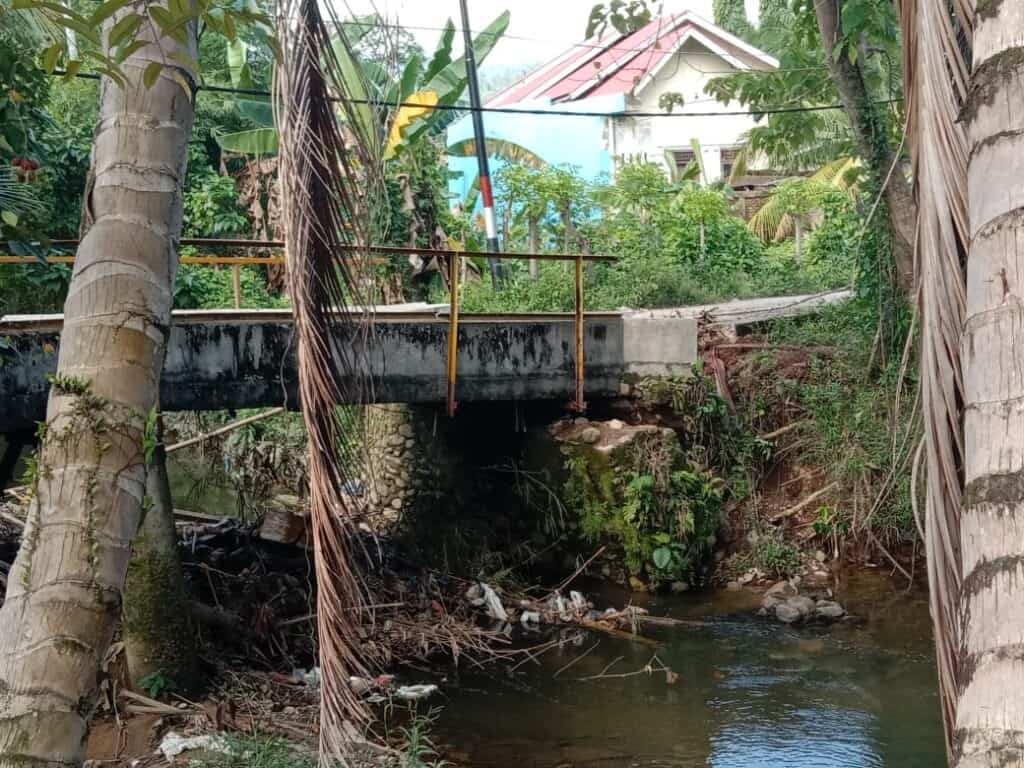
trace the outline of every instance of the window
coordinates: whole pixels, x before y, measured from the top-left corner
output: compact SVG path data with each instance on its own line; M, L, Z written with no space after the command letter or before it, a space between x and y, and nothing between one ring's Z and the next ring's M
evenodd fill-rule
M689 164L695 160L695 153L689 149L685 149L681 150L673 150L672 153L676 168L678 172L684 171Z
M737 157L740 151L738 147L732 148L723 148L721 151L721 168L722 178L726 180L730 178Z

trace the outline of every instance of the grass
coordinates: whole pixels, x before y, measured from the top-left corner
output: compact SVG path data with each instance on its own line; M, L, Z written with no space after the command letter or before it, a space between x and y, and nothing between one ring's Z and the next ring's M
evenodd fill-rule
M255 738L226 737L227 752L208 752L203 758L191 760L191 765L197 768L315 768L316 760L313 755L301 753L286 741L276 738L259 739Z
M202 758L193 759L189 762L193 768L316 768L318 762L314 753L301 750L286 740L273 737L268 738L230 736L223 738L227 751L205 753ZM437 715L437 711L432 709L425 714L413 714L408 724L397 731L401 741L395 765L401 768L444 768L451 764L440 758L438 748L429 733ZM357 768L361 761L352 761L351 768Z
M921 425L910 417L916 384L916 361L912 355L901 376L901 360L897 354L886 358L875 344L876 311L855 301L831 309L810 320L777 324L770 337L776 343L831 347L834 351L828 358L816 356L802 381L784 384L786 394L796 399L813 424L805 432L809 441L801 450L801 462L827 468L828 481L839 481L853 536L868 529L884 542L910 541L916 533L911 509L909 455L916 446Z

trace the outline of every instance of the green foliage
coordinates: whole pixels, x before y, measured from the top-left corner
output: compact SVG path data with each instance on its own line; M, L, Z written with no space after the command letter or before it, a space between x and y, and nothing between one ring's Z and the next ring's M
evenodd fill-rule
M584 279L585 306L591 310L695 304L723 299L829 289L849 284L856 259L854 230L859 232L860 219L856 205L847 195L814 181L797 181L790 185L796 206L802 196L814 200L822 212L820 231L812 233L803 263L795 260L792 242L766 248L731 209L728 189L684 183L674 187L659 167L649 163L624 165L614 183L574 188L577 202L571 214L580 238L592 252L616 256L617 262L588 264ZM571 275L567 264L542 263L534 280L523 262L506 264L507 285L497 294L486 280L463 285L462 305L465 311L571 311L574 301ZM509 249L526 250L524 219L537 218L541 249L563 247L564 224L556 214L549 171L507 165L498 173L498 210L509 218Z
M157 407L153 406L147 415L143 430L142 443L146 467L150 465L155 451L158 444L158 421L159 415Z
M824 505L818 509L813 525L815 531L818 535L845 536L850 531L850 525L847 516L843 514L841 510L828 505Z
M175 683L161 671L156 671L145 676L138 681L138 685L151 698L158 699L164 694L174 690L177 687Z
M627 568L632 575L646 574L655 581L687 580L700 581L706 556L710 550L710 540L720 524L723 483L713 472L685 462L678 450L670 450L659 435L646 439L638 438L622 461L624 471L593 456L569 455L565 465L568 475L565 490L570 507L580 510L581 532L590 541L611 540L622 546Z
M777 198L780 208L786 213L794 216L806 218L809 214L820 206L824 197L829 191L827 186L814 180L805 178L791 178L781 182L773 192L773 196Z
M691 185L683 189L679 194L673 204L673 209L693 220L708 224L718 221L729 215L728 204L723 190Z
M743 72L711 80L706 92L724 102L735 100L754 111L781 106L819 106L839 103L839 95L829 75L812 1L798 0L788 7L784 0L762 0L760 28L751 41L779 57L780 68L769 73ZM750 151L764 155L773 169L789 172L809 171L839 157L855 155L862 149L854 139L847 114L840 109L809 112L770 113L748 133ZM872 99L885 102L901 92L899 36L893 5L879 0L843 0L842 39L835 50L858 64ZM899 114L871 104L859 105L878 121L878 141L898 142L902 125ZM857 59L860 50L867 51L867 61ZM874 172L884 174L889 170L873 168ZM873 157L864 157L865 163L874 163Z
M291 493L301 493L307 484L307 471L306 431L300 414L286 411L235 429L225 436L205 441L201 447L183 449L183 453L175 454L173 477L176 496L181 504L210 496L232 496L241 514L248 514L281 489L287 489ZM176 440L184 440L210 431L239 418L257 414L260 410L244 410L237 413L222 411L199 413L169 413L164 415L166 432Z
M255 737L223 737L227 748L224 752L209 752L201 759L192 759L191 764L197 768L315 768L317 762L312 756L298 752L284 740L277 738L264 739Z
M702 364L696 364L691 376L684 378L651 377L641 380L637 385L638 395L646 408L666 408L673 412L679 422L676 427L690 463L708 467L725 481L724 489L729 498L739 500L747 495L771 457L772 445L759 438L752 424L755 414L734 413L716 392L713 381L703 373Z
M652 17L652 12L645 0L610 0L609 4L599 3L593 7L589 16L585 36L588 38L605 33L609 26L621 35L625 35L637 30L650 22Z
M742 559L740 565L743 570L756 568L773 577L778 578L787 576L798 570L803 563L803 555L798 547L785 541L780 532L772 528L758 537L756 541Z
M916 445L920 425L911 418L908 393L916 384L916 359L910 357L905 379L900 376L902 357L894 355L884 359L877 341L878 319L876 306L861 298L825 312L808 321L778 323L771 336L774 342L835 349L833 355L812 357L809 370L800 380L778 382L780 396L798 404L812 424L805 432L808 443L801 448L802 463L826 468L828 480L838 482L848 503L828 516L829 521L857 536L867 527L882 541L908 541L916 534L911 507L908 447ZM902 383L902 397L897 396Z
M219 175L206 168L194 177L190 188L184 194L184 229L187 235L194 237L220 237L246 233L250 227L249 219L238 203L238 194L235 181L232 177Z
M414 714L409 724L399 729L402 742L399 748L402 754L402 768L445 768L452 764L447 761L439 758L438 748L430 734L431 727L436 719L437 714L434 709L424 715Z
M204 309L225 308L233 306L234 295L230 268L191 264L183 264L179 267L175 283L175 309ZM240 272L242 307L252 308L288 307L287 297L268 293L262 267L242 266Z
M46 118L43 108L50 88L46 77L34 64L34 49L5 27L0 27L0 237L26 238L32 228L32 217L39 218L44 212L40 203L39 181L43 173L39 168L43 152L42 135Z
M679 443L658 433L640 436L621 453L595 455L586 449L567 449L565 490L568 508L579 510L582 534L591 540L610 539L622 546L630 574L645 574L656 581L681 579L691 582L702 579L704 563L719 525L724 501L744 499L762 473L771 453L771 446L759 438L743 417L733 414L698 368L690 378L648 378L637 384L644 408L669 410L675 417L669 419Z
M43 234L56 238L72 238L78 236L82 195L85 186L95 126L98 116L99 90L97 81L76 79L65 82L57 82L51 88L47 107L48 119L44 123L41 154L47 172L40 177L40 197L47 207L46 221L40 223Z
M65 264L23 264L21 265L0 265L0 314L30 314L60 312L71 277L71 267Z
M752 30L751 24L747 17L744 0L713 0L713 14L715 23L733 34L745 39L750 37Z
M123 88L130 84L120 66L133 54L155 43L138 34L143 27L151 28L183 45L187 44L190 29L196 24L223 33L230 41L236 38L239 29L254 25L266 30L271 26L269 17L254 10L255 4L223 4L215 0L199 0L186 4L152 5L122 13L131 0L108 0L88 5L86 12L79 12L74 5L64 5L38 0L13 0L10 8L20 12L18 22L22 30L30 29L35 44L43 46L42 63L47 73L52 73L60 63L71 78L84 67L100 72ZM180 82L187 93L190 88L180 69L198 75L199 64L183 53L173 54L174 64L155 55L142 73L142 84L150 88L165 71ZM75 33L77 49L71 51L65 30ZM277 43L269 33L264 32L264 41L276 50ZM106 24L110 19L120 13L116 23Z
M57 374L47 374L47 381L56 392L61 395L72 396L82 396L88 393L91 388L91 382L87 380L75 377L57 373Z
M700 266L699 274L706 276L734 275L738 273L752 274L759 264L763 249L761 243L750 233L742 220L730 211L723 191L689 185L678 194L666 211L660 208L653 223L663 232L664 244L683 265ZM704 230L704 247L701 247L701 226Z

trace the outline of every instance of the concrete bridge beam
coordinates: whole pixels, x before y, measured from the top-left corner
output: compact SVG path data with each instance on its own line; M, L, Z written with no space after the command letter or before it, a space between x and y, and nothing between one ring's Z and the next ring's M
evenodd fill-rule
M238 311L176 311L161 387L161 407L166 411L235 409L278 406L297 407L297 384L290 312L278 310ZM467 315L460 321L457 399L461 402L488 402L573 399L574 393L574 330L572 316L563 314ZM354 358L359 374L345 385L352 401L390 403L441 403L446 397L448 318L430 311L378 314L368 333L354 328L339 333L338 348ZM697 357L696 320L692 318L646 318L617 313L592 313L585 318L585 394L588 399L615 397L632 377L685 374ZM19 431L44 418L48 388L47 375L56 369L62 318L57 316L3 317L0 329L0 433Z

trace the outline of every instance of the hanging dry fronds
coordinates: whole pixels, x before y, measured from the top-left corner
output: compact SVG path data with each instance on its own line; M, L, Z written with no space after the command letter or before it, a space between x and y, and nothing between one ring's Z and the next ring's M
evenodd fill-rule
M364 587L350 560L349 513L343 491L347 478L359 475L363 469L357 419L350 418L337 403L368 401L366 350L371 327L368 304L372 296L367 259L359 253L339 263L340 243L368 243L373 191L379 188L379 140L365 104L352 104L353 92L364 92L346 42L331 39L330 29L337 29L336 19L324 20L316 0L289 0L278 7L280 55L274 78L275 114L280 134L280 176L288 274L295 327L300 397L309 439L309 486L318 591L317 605L321 687L321 762L344 759L349 723L361 725L369 718L365 708L348 684L349 676L362 673L353 607L363 603Z
M900 0L908 129L915 177L918 216L915 271L918 277L918 297L921 320L921 379L927 476L925 533L932 617L934 625L944 725L949 749L956 715L958 655L961 624L958 606L961 581L959 516L963 486L963 448L962 429L963 385L959 350L965 314L965 262L969 240L967 196L968 136L957 118L968 93L971 61L969 47L973 24L973 4L964 0L949 1Z

